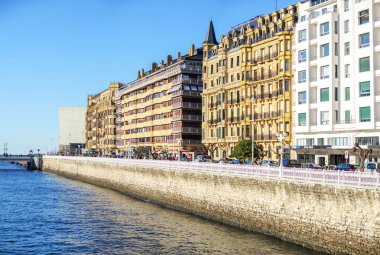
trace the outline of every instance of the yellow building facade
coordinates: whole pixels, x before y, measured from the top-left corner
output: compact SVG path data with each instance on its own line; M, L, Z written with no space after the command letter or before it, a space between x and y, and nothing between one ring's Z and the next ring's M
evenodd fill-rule
M257 17L245 23L235 27L225 35L221 36L219 44L216 39L213 25L211 21L203 46L203 77L204 91L202 95L203 104L202 141L216 159L229 157L237 143L243 139L249 139L253 137L255 142L263 145L267 159L278 159L280 144L276 135L280 133L286 133L285 145L290 145L292 137L291 113L292 91L292 60L293 30L297 17L298 4L296 4L267 15Z
M101 156L106 155L114 155L117 153L116 142L116 108L115 97L116 93L122 84L115 82L111 82L109 88L95 95L89 95L87 101L86 124L86 148L88 153Z
M178 159L186 156L192 157L204 152L204 147L201 143L201 92L203 91L202 80L202 49L197 50L192 44L188 55L183 56L179 53L176 60L168 55L166 61L162 60L159 64L153 63L150 71L139 70L137 79L121 87L117 95L117 146L120 153L125 157L142 158L163 158Z

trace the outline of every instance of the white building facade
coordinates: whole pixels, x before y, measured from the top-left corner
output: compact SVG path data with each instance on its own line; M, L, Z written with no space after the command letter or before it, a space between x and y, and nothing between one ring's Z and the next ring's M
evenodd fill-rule
M85 121L86 107L59 107L59 149L60 153L70 151L70 146L74 144L76 148L78 145L81 149L84 145L85 141Z
M293 97L293 144L296 148L298 159L302 162L312 162L323 165L328 164L338 164L346 161L345 151L350 151L356 142L364 148L373 148L374 152L370 159L372 161L380 161L379 139L380 133L380 0L311 0L302 3L299 8L298 23L295 30L294 58L293 62L294 72ZM357 164L358 160L354 155L350 155L348 161Z

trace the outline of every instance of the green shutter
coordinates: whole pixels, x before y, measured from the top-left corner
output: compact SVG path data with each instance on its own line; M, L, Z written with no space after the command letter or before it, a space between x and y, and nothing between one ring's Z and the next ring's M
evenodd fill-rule
M299 125L300 126L302 126L306 124L306 113L299 113L298 117Z
M370 70L370 64L369 57L367 57L359 59L359 68L360 72L365 72Z
M321 102L328 101L329 101L329 89L327 88L322 88L320 91L320 100Z
M346 87L345 90L345 100L348 101L350 100L350 87Z
M370 107L361 107L360 110L360 121L362 122L366 122L371 120L371 118Z
M360 92L360 96L365 96L369 95L370 91L370 82L368 81L366 82L362 82L359 84Z
M350 123L350 118L351 118L350 114L350 110L346 110L345 113L345 123L348 124Z

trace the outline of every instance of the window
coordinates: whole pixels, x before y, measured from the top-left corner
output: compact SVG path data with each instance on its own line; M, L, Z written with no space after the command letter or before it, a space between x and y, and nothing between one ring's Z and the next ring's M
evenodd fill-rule
M369 57L363 57L365 58L360 58L359 61L359 72L365 72L370 70L370 62Z
M338 34L339 30L339 25L338 21L334 21L334 33L337 34Z
M349 20L345 20L344 23L344 33L348 33L349 31Z
M329 66L321 66L321 79L325 79L329 78Z
M285 71L288 72L290 71L290 63L289 59L285 59Z
M346 13L349 9L349 0L344 0L344 10Z
M355 140L355 142L359 143L359 145L379 145L379 137L356 137Z
M329 123L329 111L321 111L320 113L321 119L320 124L323 125L328 125Z
M298 95L298 104L306 104L306 91L301 91L303 92L299 92Z
M323 146L324 144L324 138L318 138L317 141L317 145L319 145Z
M307 21L306 20L306 16L304 15L302 16L301 17L301 22Z
M239 56L237 56L237 60L236 63L237 61L236 65L239 66L240 64L240 60Z
M345 87L345 101L350 101L350 87Z
M300 51L299 52L299 53L298 57L299 63L305 62L306 60L306 50L302 50Z
M370 107L360 107L360 122L367 122L371 121L371 114Z
M329 44L324 44L320 46L321 48L320 56L323 57L329 56Z
M345 78L349 78L350 76L350 64L345 64Z
M365 11L360 11L359 14L359 25L365 24L369 23L369 10L363 10Z
M335 86L334 91L335 92L334 95L335 95L334 100L337 101L339 100L339 94L337 86L336 88Z
M333 138L328 138L327 141L328 145L335 146L348 146L348 137L331 137Z
M359 47L361 48L368 47L370 43L369 38L369 33L367 33L359 35Z
M301 126L306 126L306 113L299 113L298 116L298 125Z
M337 78L338 78L339 74L339 72L338 65L335 65L334 73L334 77Z
M314 145L314 139L312 138L300 138L302 139L297 139L297 145L301 146L310 145Z
M329 101L329 88L324 88L320 89L320 102L324 102Z
M334 46L334 55L337 56L339 55L339 47L338 43L335 43Z
M233 58L231 58L230 61L230 68L233 68Z
M349 55L350 53L350 43L349 42L345 42L344 45L344 55Z
M350 110L346 110L345 113L345 124L350 124L351 122L351 117Z
M306 70L301 70L303 71L299 71L298 74L298 81L299 83L303 83L306 82Z
M369 96L370 96L370 82L368 81L364 82L360 82L359 85L359 93L360 97Z
M298 36L298 38L299 42L305 41L306 39L306 29L299 31Z
M327 8L323 8L321 12L322 12L322 15L327 14Z
M330 23L326 22L320 25L320 32L321 36L329 34L329 24Z

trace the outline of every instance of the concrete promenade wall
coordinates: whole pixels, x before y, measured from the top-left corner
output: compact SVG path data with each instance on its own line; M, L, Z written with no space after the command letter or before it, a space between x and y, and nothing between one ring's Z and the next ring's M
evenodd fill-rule
M121 165L44 157L43 162L43 170L74 179L79 180L99 186L109 188L137 198L157 203L164 206L191 213L210 219L241 228L267 234L317 250L335 254L380 254L380 189L361 189L328 185L300 183L249 177L224 176L207 173L198 173L175 170L161 170Z

